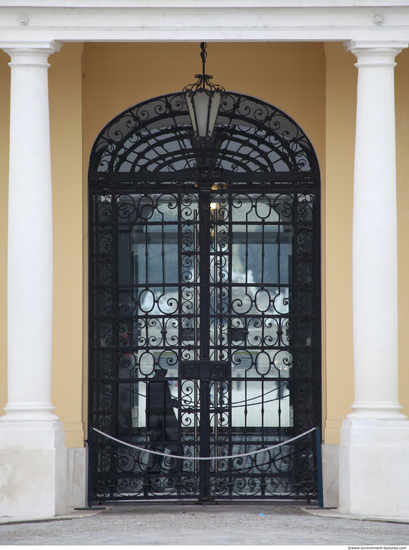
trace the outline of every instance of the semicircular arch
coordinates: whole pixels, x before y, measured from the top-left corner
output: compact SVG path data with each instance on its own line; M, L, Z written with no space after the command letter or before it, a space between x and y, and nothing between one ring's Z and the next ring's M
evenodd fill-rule
M205 172L207 178L212 172L220 177L220 173L246 179L244 174L253 174L253 180L262 174L271 174L266 180L287 179L292 175L294 179L316 177L319 170L318 160L312 144L305 133L295 121L280 109L257 98L233 92L226 92L223 98L212 139L204 148L192 138L192 130L188 111L183 92L179 92L153 98L133 106L119 114L106 125L97 137L92 150L89 169L91 177L101 179L108 175L126 175L127 180L154 179L169 179L169 174L178 173L179 178L192 179Z

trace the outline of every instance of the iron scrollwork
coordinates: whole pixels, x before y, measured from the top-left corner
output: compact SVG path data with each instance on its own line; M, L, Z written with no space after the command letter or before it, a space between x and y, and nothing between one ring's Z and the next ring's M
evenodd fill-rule
M99 435L95 437L93 463L94 497L101 500L138 499L209 499L316 498L317 492L315 449L311 436L256 455L224 459L284 442L320 423L320 198L318 162L311 143L298 125L282 111L257 99L225 91L212 140L204 147L193 139L186 105L182 93L154 98L124 111L103 129L93 147L89 170L90 275L89 400L89 424L113 436L142 448L162 450L167 456L156 458L143 451L112 443ZM161 388L162 405L154 405L154 384ZM217 376L205 375L204 361L212 373L215 365L223 365ZM192 459L204 454L215 458L205 464ZM194 377L183 365L193 365Z

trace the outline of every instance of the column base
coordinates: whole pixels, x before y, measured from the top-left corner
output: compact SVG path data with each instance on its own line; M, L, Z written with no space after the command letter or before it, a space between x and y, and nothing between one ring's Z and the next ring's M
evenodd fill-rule
M400 412L402 408L398 402L385 402L367 403L360 401L361 402L356 402L352 405L353 413L347 415L347 419L356 420L394 421L402 421L407 420L407 417Z
M10 423L19 422L58 422L59 418L53 414L54 406L50 403L14 403L10 404L7 404L4 409L6 414L0 418L0 422L12 422Z
M65 447L65 433L61 422L0 422L0 517L50 517L66 514L66 489L67 451Z
M343 421L341 432L341 442L339 450L339 508L341 513L359 516L386 518L409 518L409 421L385 421L348 419Z

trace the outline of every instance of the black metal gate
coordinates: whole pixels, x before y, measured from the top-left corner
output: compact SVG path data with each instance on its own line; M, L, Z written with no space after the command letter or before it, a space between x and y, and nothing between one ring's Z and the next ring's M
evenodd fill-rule
M217 122L214 140L205 146L192 140L187 109L180 93L152 99L120 114L104 128L94 145L90 161L89 184L90 255L89 424L136 447L160 451L167 456L154 455L116 443L96 433L93 457L93 493L100 500L131 499L172 499L317 498L314 437L306 437L252 456L239 455L288 440L321 423L320 351L320 222L318 162L310 142L296 123L277 108L245 95L226 93ZM209 461L196 461L193 457L215 457Z

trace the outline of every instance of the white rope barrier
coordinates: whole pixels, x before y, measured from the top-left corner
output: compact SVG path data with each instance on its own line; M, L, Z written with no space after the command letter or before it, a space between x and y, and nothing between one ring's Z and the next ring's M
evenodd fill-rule
M297 436L283 442L254 451L235 455L212 457L199 457L181 456L148 449L122 441L99 430L92 427L91 429L103 436L122 445L148 453L175 459L204 461L209 460L220 460L233 459L253 455L271 450L271 449L287 445L292 442L299 439L316 430L315 427ZM173 443L175 444L182 445L179 443Z

